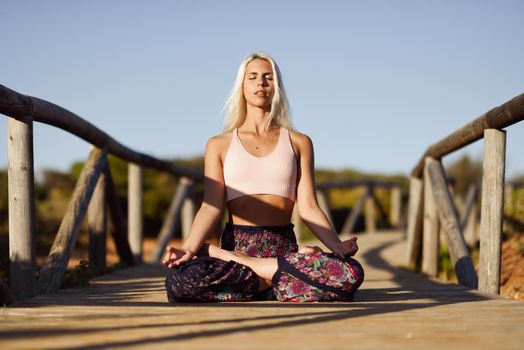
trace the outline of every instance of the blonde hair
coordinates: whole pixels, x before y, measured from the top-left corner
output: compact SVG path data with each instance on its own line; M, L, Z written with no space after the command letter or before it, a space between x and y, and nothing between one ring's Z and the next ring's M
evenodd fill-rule
M230 131L241 126L245 122L247 110L246 109L246 100L243 91L243 85L247 64L256 59L264 60L270 63L273 71L275 92L272 101L270 113L264 125L265 132L269 134L269 129L272 123L288 129L294 130L291 120L290 110L282 79L282 76L278 66L271 56L266 53L259 52L248 55L242 62L239 67L234 85L224 107L227 111L225 121L225 131Z

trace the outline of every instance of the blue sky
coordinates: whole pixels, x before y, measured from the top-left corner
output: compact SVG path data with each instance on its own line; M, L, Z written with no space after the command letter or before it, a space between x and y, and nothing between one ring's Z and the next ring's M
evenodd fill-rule
M311 136L314 143L317 167L338 169L351 168L373 172L408 174L428 146L492 108L524 92L524 71L521 63L524 56L524 1L276 1L261 2L239 1L0 1L0 25L3 48L0 57L0 83L22 93L39 97L67 108L99 127L130 148L164 158L202 155L207 139L223 130L222 106L232 86L238 66L244 56L253 51L266 51L274 57L282 70L296 129ZM89 151L89 144L50 126L35 124L35 168L67 169L73 161L85 159ZM524 160L519 154L524 147L524 122L508 129L507 160L507 178L524 173ZM447 164L466 152L479 159L482 155L482 142L477 143L444 160ZM6 168L6 136L0 143L0 168ZM6 135L7 120L0 121L0 135Z

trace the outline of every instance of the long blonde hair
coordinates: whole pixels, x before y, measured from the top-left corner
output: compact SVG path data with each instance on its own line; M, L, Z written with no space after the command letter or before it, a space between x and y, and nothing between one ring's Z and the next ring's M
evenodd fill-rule
M241 126L245 122L247 110L246 109L246 101L243 91L243 85L246 68L249 62L256 59L260 59L265 60L270 63L273 71L275 86L275 91L272 101L270 113L264 125L264 130L269 134L269 127L273 124L289 129L294 130L292 124L289 106L282 79L282 76L278 66L271 56L263 52L259 52L248 55L242 62L238 70L235 83L227 100L224 108L227 112L225 120L225 131L230 131Z

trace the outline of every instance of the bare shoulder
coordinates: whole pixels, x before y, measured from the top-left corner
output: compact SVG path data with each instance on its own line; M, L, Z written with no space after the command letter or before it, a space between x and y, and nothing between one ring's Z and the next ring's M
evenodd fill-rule
M232 131L228 131L214 136L210 138L207 142L206 149L206 153L210 152L214 154L219 155L221 160L225 159L224 158L232 138Z
M291 130L289 131L293 147L297 152L298 155L303 154L307 152L311 152L313 145L311 138L307 135L299 132L297 131Z

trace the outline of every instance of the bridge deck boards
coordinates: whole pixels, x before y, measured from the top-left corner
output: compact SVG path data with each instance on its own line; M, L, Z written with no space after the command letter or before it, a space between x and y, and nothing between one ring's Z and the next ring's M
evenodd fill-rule
M378 348L403 349L407 347L422 349L453 348L470 349L521 349L524 342L524 304L494 296L490 296L458 286L440 283L397 268L403 257L403 244L399 233L392 232L361 236L359 240L361 247L360 258L366 270L366 280L353 303L329 303L291 304L268 302L171 305L167 303L163 286L163 266L147 265L126 269L94 280L89 288L62 291L52 295L39 296L0 310L0 349L46 348L51 349L104 349L108 348L137 349L171 349L176 348L211 349L264 349L271 348L304 349Z

